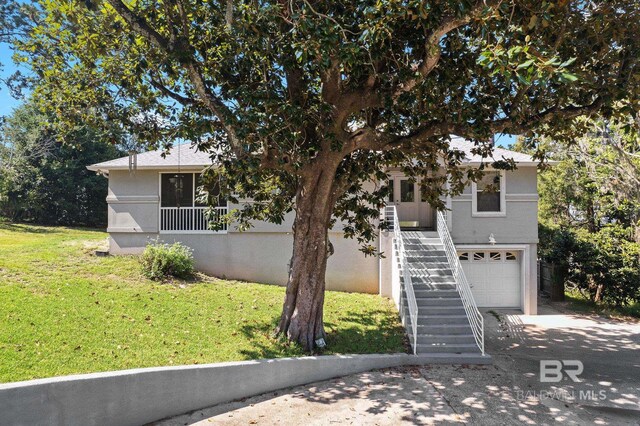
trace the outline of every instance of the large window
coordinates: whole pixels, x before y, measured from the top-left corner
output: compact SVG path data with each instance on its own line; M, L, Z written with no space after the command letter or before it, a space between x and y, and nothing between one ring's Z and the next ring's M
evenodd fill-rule
M490 171L485 173L481 180L476 183L472 183L472 212L473 216L484 216L489 217L502 216L506 216L505 193L505 175L503 171Z

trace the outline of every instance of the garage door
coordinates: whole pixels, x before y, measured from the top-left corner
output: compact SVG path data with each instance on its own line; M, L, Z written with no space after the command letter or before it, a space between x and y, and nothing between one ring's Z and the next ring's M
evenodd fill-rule
M471 290L479 307L521 307L521 284L520 265L522 254L518 251L478 250L470 250L468 251L459 251L458 255L468 280L472 286Z

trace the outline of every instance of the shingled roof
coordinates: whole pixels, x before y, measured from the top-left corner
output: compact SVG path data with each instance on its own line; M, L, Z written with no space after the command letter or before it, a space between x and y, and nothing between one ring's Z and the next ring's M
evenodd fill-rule
M449 148L465 152L465 163L476 164L483 162L490 162L504 160L509 160L513 159L516 163L523 165L530 164L538 164L538 162L529 155L513 151L499 147L494 147L491 157L484 158L480 155L471 152L475 146L474 142L465 139L460 137L452 137Z
M162 169L174 169L179 166L182 168L195 168L204 167L213 163L209 153L198 151L196 147L189 144L183 144L172 147L163 158L164 150L156 150L138 154L137 157L137 169L145 170ZM129 169L129 156L120 158L87 166L89 170L98 172L103 171Z
M204 167L213 164L209 153L198 151L196 147L189 144L176 145L168 151L167 155L163 158L163 150L158 150L137 154L137 169L145 170L164 169L188 168L190 169ZM450 148L465 152L466 164L477 164L483 161L488 162L512 159L520 165L533 165L538 163L531 156L498 147L494 148L493 157L484 159L480 156L471 152L474 147L474 143L458 136L451 139ZM111 170L125 170L129 168L129 156L87 166L88 170L99 172L107 172Z

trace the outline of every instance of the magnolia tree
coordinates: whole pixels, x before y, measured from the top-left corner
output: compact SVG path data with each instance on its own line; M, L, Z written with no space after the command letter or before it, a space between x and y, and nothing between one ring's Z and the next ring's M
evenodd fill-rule
M440 209L443 193L460 191L466 178L477 178L477 173L461 168L460 155L447 148L452 133L478 142L477 150L487 154L491 145L482 142L499 132L571 136L573 118L598 112L610 117L637 109L640 18L636 0L590 1L489 0L479 1L366 0L362 1L268 0L221 1L171 0L41 0L30 13L29 33L14 43L33 73L34 96L59 116L58 127L71 129L79 123L117 123L143 141L164 145L177 138L186 138L211 154L216 167L210 171L228 196L254 200L233 214L233 220L246 227L254 220L281 222L285 214L294 210L293 245L286 295L277 331L312 351L316 339L324 337L323 308L327 259L332 250L327 231L340 218L346 237L357 238L366 254L374 254L375 220L388 190L364 183L384 181L388 166L402 167L409 176L420 177L427 199Z

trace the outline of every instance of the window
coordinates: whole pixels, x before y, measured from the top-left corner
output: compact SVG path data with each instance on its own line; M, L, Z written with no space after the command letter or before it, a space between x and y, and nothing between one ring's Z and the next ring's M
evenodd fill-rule
M415 202L414 184L408 180L400 180L400 202Z
M469 260L469 253L467 252L462 252L458 254L459 258L459 260L463 260L465 261Z
M490 252L489 255L490 260L493 261L501 261L501 253L499 252Z
M205 185L200 174L196 174L195 181L195 206L205 206L209 205L220 207L227 207L227 199L220 197L220 188L219 183L216 183ZM207 202L204 201L204 197L206 194Z
M168 173L161 175L161 207L192 207L194 199L193 184L193 173Z
M394 192L394 182L393 180L389 180L388 183L389 193L388 200L391 204L392 203L395 201Z
M505 174L501 171L491 171L485 173L483 177L476 183L472 183L472 212L473 216L506 216L505 193Z
M506 261L516 261L517 259L517 254L514 252L506 252Z
M483 252L474 252L473 255L473 260L476 261L483 261L485 258L485 253Z

